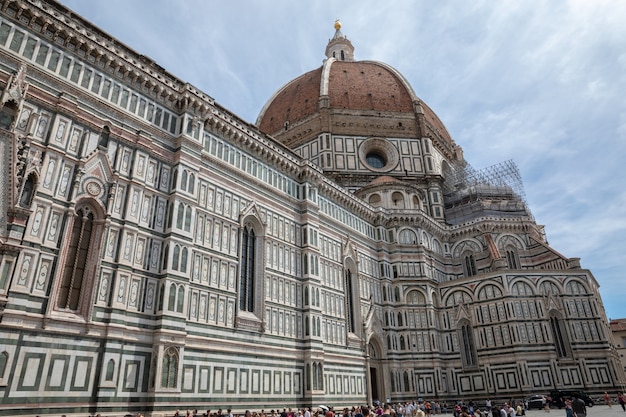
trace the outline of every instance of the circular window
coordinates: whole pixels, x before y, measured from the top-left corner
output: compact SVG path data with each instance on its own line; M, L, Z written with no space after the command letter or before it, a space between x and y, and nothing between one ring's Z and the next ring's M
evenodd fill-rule
M396 167L399 161L399 156L396 148L392 143L385 139L381 138L370 138L361 143L359 150L359 158L362 164L370 170L378 172L386 172L390 171Z
M366 160L368 165L374 168L378 168L379 169L383 168L386 164L386 158L378 152L376 151L372 151L374 152L369 152L366 156Z

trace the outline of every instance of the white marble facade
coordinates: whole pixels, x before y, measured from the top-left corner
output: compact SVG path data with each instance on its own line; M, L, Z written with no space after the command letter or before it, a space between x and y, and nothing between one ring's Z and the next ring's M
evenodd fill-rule
M607 322L594 276L574 259L564 258L547 245L530 214L518 218L490 215L452 226L444 221L444 212L427 209L437 188L419 192L380 188L381 200L364 201L323 175L324 162L311 159L327 146L325 135L288 153L271 138L227 111L205 94L145 62L131 50L112 50L103 33L75 19L53 2L4 1L0 14L0 77L3 111L11 121L0 129L0 413L13 416L18 408L31 415L83 413L123 414L136 410L158 416L176 409L260 409L328 403L340 407L381 399L408 401L420 397L452 401L459 398L516 397L556 387L583 387L593 393L625 384L623 371L612 349ZM423 139L388 138L405 170L421 171L428 162L443 165L443 153L423 154ZM352 170L359 167L357 149L365 140L363 135L333 135L333 166ZM379 209L400 197L407 201L406 212ZM463 265L470 255L476 272L468 274Z

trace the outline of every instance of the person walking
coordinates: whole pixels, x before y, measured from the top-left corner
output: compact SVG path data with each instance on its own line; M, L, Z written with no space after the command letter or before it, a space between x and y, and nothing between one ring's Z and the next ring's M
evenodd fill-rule
M575 417L574 414L572 407L572 400L568 398L568 399L565 400L565 407L566 417Z
M612 408L610 394L609 396L608 392L605 392L604 394L604 398L606 405L610 406L608 407L611 408Z
M587 412L585 402L581 399L578 396L574 395L571 406L575 416L578 417L586 417Z
M619 392L618 395L617 400L618 398L618 402L621 406L624 412L625 411L626 413L626 397L623 392Z

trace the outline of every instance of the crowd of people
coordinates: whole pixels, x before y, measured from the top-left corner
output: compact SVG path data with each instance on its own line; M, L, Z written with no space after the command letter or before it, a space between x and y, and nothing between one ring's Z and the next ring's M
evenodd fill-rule
M231 409L224 411L220 409L216 411L209 410L205 412L196 410L187 410L186 413L177 410L173 417L428 417L443 414L450 414L456 417L514 417L525 415L526 409L524 402L519 400L514 406L512 402L492 406L491 400L487 400L482 409L473 401L465 402L460 401L450 405L445 401L426 401L389 404L376 403L370 406L356 406L339 409L322 405L312 409L308 407L295 409L289 408L255 411L246 410L243 414L233 414Z
M176 411L172 417L430 417L434 415L450 414L454 417L516 417L526 415L527 405L524 401L516 401L512 400L499 404L495 404L488 398L481 407L473 401L464 402L460 401L450 404L445 401L432 401L404 402L393 404L382 404L377 402L370 406L356 406L337 409L327 406L321 405L312 409L308 407L300 408L289 408L254 411L246 410L243 414L233 413L231 409L214 411L210 410L202 411L196 410ZM587 413L585 402L579 398L575 396L565 399L565 417L586 417ZM616 399L626 413L626 394L620 392ZM612 400L606 392L604 396L606 403L610 408ZM550 411L548 401L545 410ZM135 417L143 417L140 412ZM125 417L132 417L130 414Z

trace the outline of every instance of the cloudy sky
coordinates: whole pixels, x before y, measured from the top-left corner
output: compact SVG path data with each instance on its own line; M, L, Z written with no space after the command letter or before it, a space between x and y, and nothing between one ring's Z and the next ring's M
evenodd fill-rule
M342 31L354 44L356 60L380 60L396 68L407 78L418 95L438 114L474 169L481 169L513 158L523 177L528 203L538 223L545 225L549 244L566 257L580 257L582 266L591 270L598 282L608 318L626 318L626 74L626 0L605 1L441 0L436 1L370 0L339 1L251 0L208 1L198 0L63 0L61 2L141 54L146 55L179 78L194 85L249 122L254 122L265 101L283 84L301 74L321 66L327 41L334 35L333 23L338 17L343 24Z

